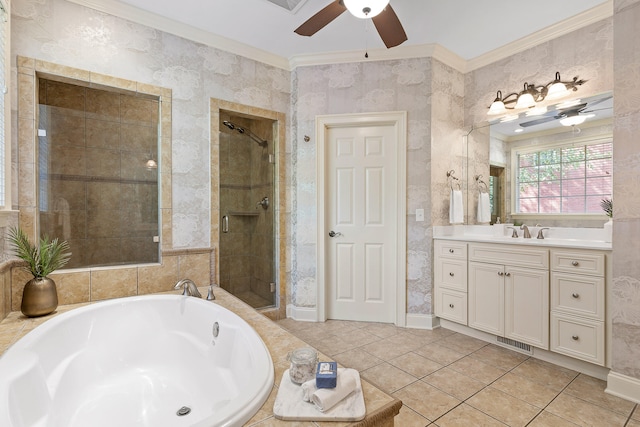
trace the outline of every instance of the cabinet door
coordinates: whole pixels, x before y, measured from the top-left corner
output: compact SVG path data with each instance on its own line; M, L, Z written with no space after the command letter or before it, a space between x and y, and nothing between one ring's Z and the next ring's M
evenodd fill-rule
M504 267L500 265L473 262L469 262L468 299L468 326L500 336L504 336Z
M549 349L549 281L548 272L544 270L538 270L519 267L506 266L504 275L505 281L505 337L545 349Z

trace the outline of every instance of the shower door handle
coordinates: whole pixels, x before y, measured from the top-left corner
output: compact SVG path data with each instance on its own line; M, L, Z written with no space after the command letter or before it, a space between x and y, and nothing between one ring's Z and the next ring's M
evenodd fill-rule
M222 232L224 233L228 233L229 231L229 217L226 215L222 217Z

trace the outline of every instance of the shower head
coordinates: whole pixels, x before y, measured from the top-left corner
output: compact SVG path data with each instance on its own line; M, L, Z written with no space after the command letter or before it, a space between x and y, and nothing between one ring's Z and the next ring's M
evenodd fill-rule
M244 134L246 135L256 142L259 146L264 147L268 145L267 141L261 139L249 130L242 127L238 126L231 122L225 120L222 124L232 130L237 130L240 134Z

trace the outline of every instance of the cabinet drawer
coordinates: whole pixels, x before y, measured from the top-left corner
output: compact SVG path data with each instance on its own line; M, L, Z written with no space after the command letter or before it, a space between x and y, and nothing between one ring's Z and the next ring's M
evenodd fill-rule
M467 291L467 262L465 261L455 260L443 258L436 259L435 272L435 281L436 285L465 292Z
M436 291L436 297L435 314L440 317L459 323L466 325L467 323L467 293L451 290L438 288Z
M570 251L556 250L551 250L551 269L555 271L561 271L574 273L600 276L604 276L605 271L605 257L603 253L591 251L578 251L574 250Z
M440 257L467 260L467 244L453 241L435 240L434 243L434 258Z
M547 249L534 248L512 245L488 244L469 244L469 258L471 261L486 262L496 264L510 265L541 269L548 269L549 265L549 254Z
M551 277L551 310L565 312L563 313L588 317L597 320L604 321L605 305L605 283L603 277L590 276L584 275L552 272Z
M604 366L605 343L604 345L604 322L594 321L555 313L551 314L551 350L560 353L579 359Z

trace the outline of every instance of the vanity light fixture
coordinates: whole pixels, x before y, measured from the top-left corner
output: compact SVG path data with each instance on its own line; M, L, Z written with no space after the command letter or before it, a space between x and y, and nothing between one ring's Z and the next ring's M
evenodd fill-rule
M536 85L525 82L522 92L513 92L503 97L501 91L497 91L497 96L489 108L488 115L496 115L505 113L509 110L530 108L535 107L537 103L547 100L557 99L567 95L572 91L577 91L578 87L586 82L586 80L578 79L578 75L570 81L562 81L559 72L556 72L555 79L544 85Z
M376 16L382 12L389 3L389 0L344 0L344 6L348 9L350 13L356 17L363 19L372 18Z
M539 116L545 114L548 110L549 109L545 106L542 106L538 107L534 107L529 109L525 112L526 117L530 117Z

